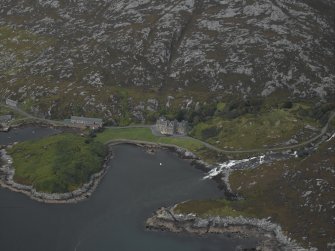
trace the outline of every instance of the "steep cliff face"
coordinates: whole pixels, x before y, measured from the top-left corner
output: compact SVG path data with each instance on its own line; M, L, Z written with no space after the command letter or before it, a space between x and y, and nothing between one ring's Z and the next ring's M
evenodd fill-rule
M333 39L335 35L332 15L329 10L333 5L333 1L325 0L319 2L312 0L176 0L172 1L154 0L110 0L98 1L76 0L49 0L45 1L23 0L14 1L4 0L0 2L0 67L1 95L16 95L17 99L24 100L30 97L41 99L48 95L67 95L81 97L88 104L105 106L107 101L97 101L91 94L103 89L107 94L112 87L130 87L137 86L153 88L169 95L176 90L196 90L243 96L253 95L266 96L278 89L288 89L291 96L308 97L314 96L326 98L335 93L334 46ZM47 105L57 107L57 101Z

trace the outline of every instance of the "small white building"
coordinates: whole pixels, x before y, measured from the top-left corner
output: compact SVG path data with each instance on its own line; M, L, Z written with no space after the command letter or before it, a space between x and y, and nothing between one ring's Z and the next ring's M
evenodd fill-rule
M16 107L18 106L18 101L10 100L12 99L7 98L6 101L6 105L13 107L17 108Z

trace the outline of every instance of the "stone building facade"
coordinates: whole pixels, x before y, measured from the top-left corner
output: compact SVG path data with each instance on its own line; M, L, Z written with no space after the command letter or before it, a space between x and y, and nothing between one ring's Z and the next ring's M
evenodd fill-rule
M166 119L165 117L161 117L157 120L156 125L156 127L161 134L168 135L176 135L174 134L181 135L186 135L187 133L188 123L185 121L179 122L176 120L171 121Z

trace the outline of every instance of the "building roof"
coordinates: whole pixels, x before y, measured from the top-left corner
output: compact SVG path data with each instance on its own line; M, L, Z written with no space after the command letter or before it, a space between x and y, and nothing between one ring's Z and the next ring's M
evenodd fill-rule
M93 118L83 117L75 116L71 116L71 120L78 120L89 123L101 123L102 125L103 121L103 120L99 118Z

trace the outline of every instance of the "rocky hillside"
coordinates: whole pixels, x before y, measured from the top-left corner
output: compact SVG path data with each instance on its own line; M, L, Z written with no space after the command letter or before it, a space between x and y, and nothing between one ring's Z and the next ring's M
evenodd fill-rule
M329 0L177 0L170 1L158 0L103 0L99 1L77 0L1 0L0 5L0 95L20 100L25 109L42 113L46 116L60 117L75 113L101 113L105 116L119 116L130 111L140 119L144 116L143 111L155 111L161 106L169 106L180 97L178 106L195 105L197 100L203 100L212 95L223 97L233 95L241 97L252 96L267 96L279 89L284 89L289 97L315 97L323 99L334 97L335 90L334 49L333 1Z

